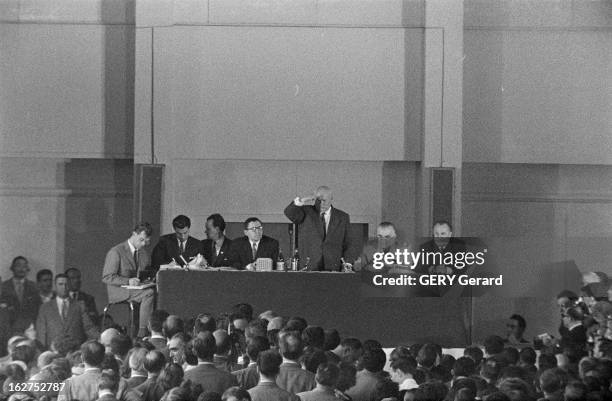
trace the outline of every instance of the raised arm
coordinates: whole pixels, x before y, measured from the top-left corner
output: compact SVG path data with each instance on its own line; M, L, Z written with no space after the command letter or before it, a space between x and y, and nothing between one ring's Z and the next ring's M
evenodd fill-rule
M297 197L285 208L284 212L285 216L295 224L299 224L303 222L306 215L304 209L304 203L314 199L314 197L310 197L304 198Z

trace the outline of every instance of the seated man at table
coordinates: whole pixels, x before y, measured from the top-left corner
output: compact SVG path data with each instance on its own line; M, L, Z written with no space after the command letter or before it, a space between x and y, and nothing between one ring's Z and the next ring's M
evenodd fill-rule
M279 253L279 242L273 238L263 235L263 226L261 221L255 217L250 217L244 223L244 232L245 236L237 239L233 240L229 250L229 258L231 266L240 270L255 270L255 261L259 258L271 258L273 263L277 260Z
M380 270L375 262L375 254L382 255L387 253L391 253L395 254L397 250L403 251L405 249L410 250L408 245L399 243L395 227L391 222L381 222L378 226L376 231L377 235L375 239L369 240L365 246L360 256L356 261L354 266L356 271L362 270L373 271ZM391 272L400 268L404 268L402 272L410 272L410 266L398 262L393 257L394 263L389 265L385 263L383 267L387 270L391 269Z
M206 239L202 241L202 249L203 255L210 267L225 267L230 266L229 257L229 249L232 241L225 234L226 223L222 216L216 213L209 216L206 221L205 226Z
M115 303L126 301L134 301L140 304L138 337L144 337L147 332L147 326L154 307L154 292L153 288L137 289L128 289L121 286L138 286L140 282L139 277L141 272L148 269L150 265L150 258L144 247L149 244L151 235L153 230L150 224L145 222L136 225L129 239L111 248L107 253L103 269L102 280L107 286L109 303Z
M443 220L435 221L432 227L433 237L418 248L423 254L431 256L426 258L421 258L421 263L416 267L416 271L421 274L456 274L458 269L451 265L442 263L445 258L450 254L462 253L466 251L466 246L463 240L453 237L452 226L448 221Z
M152 254L152 274L155 274L161 265L165 265L175 261L178 265L183 266L196 256L203 253L200 240L190 236L189 233L191 225L191 220L186 215L179 215L173 219L172 224L174 233L164 235L160 237L158 242L154 248Z

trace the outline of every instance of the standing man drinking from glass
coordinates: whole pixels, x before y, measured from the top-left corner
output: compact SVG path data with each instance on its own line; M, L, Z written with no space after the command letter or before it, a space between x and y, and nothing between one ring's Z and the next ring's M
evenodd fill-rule
M321 270L336 271L352 269L352 264L354 259L349 232L350 219L348 214L343 211L332 206L333 195L331 189L325 186L319 186L313 195L304 197L296 197L284 210L285 216L294 223L298 225L300 263L303 264L308 257L313 270Z

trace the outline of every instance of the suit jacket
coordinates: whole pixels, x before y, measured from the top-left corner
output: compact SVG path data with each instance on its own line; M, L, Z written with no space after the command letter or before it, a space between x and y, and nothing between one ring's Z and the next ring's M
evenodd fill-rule
M36 322L36 328L37 338L45 347L49 348L54 340L69 338L77 344L82 344L87 338L92 339L96 339L98 335L97 330L87 314L78 304L73 301L69 303L68 311L66 320L63 321L55 298L41 306Z
M226 267L231 266L229 259L229 252L232 240L227 237L225 237L218 255L215 254L214 249L214 241L210 239L206 239L202 241L202 247L203 255L206 260L210 266L215 267Z
M129 298L129 290L120 287L128 284L130 278L135 278L139 272L147 270L150 265L150 258L144 249L138 250L138 268L135 264L134 257L126 240L110 249L107 253L103 270L102 280L107 286L109 302L114 303L124 301Z
M184 373L184 380L190 380L195 385L200 384L205 392L208 391L216 392L221 394L230 387L238 385L236 378L228 372L217 369L213 364L200 364Z
M83 306L87 314L92 322L97 325L99 320L99 317L94 297L82 291L78 291L76 297L76 301Z
M253 364L245 368L231 373L236 377L238 382L238 386L246 390L254 387L258 384L259 380L259 374L257 370L257 364Z
M310 391L304 392L297 394L301 401L339 401L335 394L333 390L326 391L321 389L316 389Z
M249 238L245 236L232 241L229 252L229 259L232 267L239 269L244 269L246 265L254 262L252 255L252 250ZM278 241L270 237L263 235L258 245L256 256L256 258L271 258L274 264L278 258L279 252L279 245Z
M147 341L152 344L155 348L156 350L160 350L160 351L164 350L167 346L167 340L164 338L159 338L155 337L157 338L147 338Z
M65 384L62 390L59 394L57 401L94 401L98 399L98 388L101 378L101 370L97 368L85 370L83 374L76 376L72 376L64 381ZM119 400L125 399L124 398L127 386L126 379L120 378L118 390L115 397Z
M451 237L448 243L444 249L440 249L435 242L433 238L420 246L418 250L422 252L439 252L443 254L450 253L454 254L460 252L466 252L466 247L465 242L457 238ZM433 263L430 263L434 261L429 259L429 263L419 264L416 268L417 273L425 274L429 273L429 269L437 264ZM453 266L448 266L453 270L453 274L457 272L457 269Z
M10 316L13 332L23 332L28 326L36 321L39 308L42 303L40 297L38 289L35 283L29 280L24 280L23 296L21 302L19 301L12 278L2 284L0 292L0 303L4 303L9 306Z
M302 368L298 363L292 362L285 362L280 365L280 372L276 379L276 382L279 387L291 393L295 394L312 390L316 387L315 374Z
M127 380L127 389L132 389L140 385L146 381L148 376L144 375L146 376L133 376L128 379Z
M185 264L181 259L176 234L172 233L173 234L167 234L160 237L152 252L152 268L155 273L159 270L160 265L168 264L174 259L178 264L182 266ZM198 253L202 254L203 253L201 241L193 237L189 236L185 244L185 250L182 256L189 262L189 257L195 257Z
M383 377L379 374L370 372L364 369L364 370L358 372L356 376L356 384L352 387L346 391L346 395L350 396L353 401L369 401L374 399L376 394L376 385Z
M106 394L96 400L97 401L118 401L116 397L114 395L110 394Z
M299 397L284 390L272 382L263 382L265 383L260 383L255 387L248 390L252 401L300 401Z
M342 267L341 257L347 262L353 263L356 254L352 246L349 231L350 218L348 214L332 206L329 222L326 235L324 235L324 228L318 209L311 205L297 206L292 202L284 210L285 216L294 223L298 225L300 266L303 267L307 258L310 258L311 270L322 270L339 271Z

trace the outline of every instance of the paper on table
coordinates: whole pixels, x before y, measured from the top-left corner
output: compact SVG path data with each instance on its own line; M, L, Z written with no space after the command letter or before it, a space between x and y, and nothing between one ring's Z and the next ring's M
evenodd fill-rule
M135 290L139 290L148 288L153 287L157 284L153 283L148 283L146 284L142 284L133 286L131 285L123 285L120 287L127 289Z

